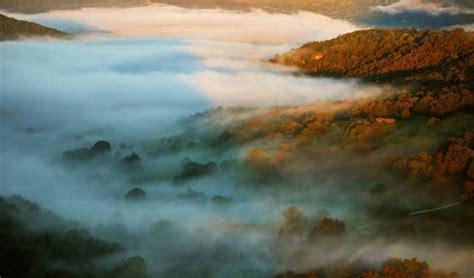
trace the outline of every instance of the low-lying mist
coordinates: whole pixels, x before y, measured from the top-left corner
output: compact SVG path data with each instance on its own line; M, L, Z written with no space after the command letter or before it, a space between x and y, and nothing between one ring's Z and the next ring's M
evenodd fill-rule
M123 245L128 256L144 256L150 276L169 277L185 277L192 274L201 277L267 277L287 270L304 271L328 263L366 259L377 264L389 256L420 257L452 271L464 266L472 251L452 251L449 246L415 245L411 242L360 241L346 245L330 241L323 246L304 240L307 227L327 216L345 220L349 232L378 224L365 217L365 204L375 201L350 189L348 183L366 183L366 174L344 169L358 163L377 164L365 157L340 157L329 149L310 164L301 159L300 168L319 176L314 179L304 176L292 181L282 178L261 186L250 183L239 165L253 145L236 146L220 149L211 143L215 126L238 122L237 117L215 119L208 125L198 121L200 113L222 106L240 111L243 118L270 108L304 104L349 101L364 97L377 96L392 88L367 84L354 80L303 77L288 69L267 64L265 60L302 42L328 39L359 28L353 24L310 13L286 14L270 14L259 10L246 13L217 10L195 10L157 5L136 8L86 9L71 11L58 11L36 15L13 15L81 35L71 40L19 41L1 43L2 63L2 184L0 194L6 196L18 194L69 220L77 221L93 235ZM304 227L294 235L278 237L279 231L292 228L291 218L283 212L296 205L304 216L295 213ZM94 144L101 139L111 143L104 155L96 156ZM454 252L460 261L442 264ZM318 171L308 171L316 163L323 165ZM257 143L261 145L279 144L272 141ZM167 145L172 151L161 151ZM308 244L315 248L304 251Z

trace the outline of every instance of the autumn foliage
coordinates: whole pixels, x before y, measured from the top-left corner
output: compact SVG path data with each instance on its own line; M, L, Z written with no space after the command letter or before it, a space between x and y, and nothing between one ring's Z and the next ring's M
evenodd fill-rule
M301 47L282 55L277 55L272 61L278 63L297 66L312 73L358 77L369 77L373 79L433 80L466 82L472 78L472 69L474 65L474 37L472 33L466 32L462 29L456 29L451 31L441 30L434 31L410 29L373 29L353 32L328 41L307 43Z
M415 258L402 260L395 258L390 259L386 260L378 271L373 271L365 272L361 273L360 277L363 278L453 278L460 276L456 273L447 273L443 271L437 270L432 270L426 262L419 261Z
M390 258L385 261L377 270L360 270L361 266L354 264L336 264L332 266L322 267L303 273L297 273L290 271L275 276L279 278L307 278L348 277L371 278L460 278L459 274L455 273L448 273L444 271L432 269L429 264L423 261L419 261L417 258L407 259Z

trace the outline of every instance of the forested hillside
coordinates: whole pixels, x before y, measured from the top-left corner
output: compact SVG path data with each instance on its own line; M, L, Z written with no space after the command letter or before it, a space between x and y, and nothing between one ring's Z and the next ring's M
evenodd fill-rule
M77 9L88 7L93 7L122 6L140 5L145 4L151 2L147 0L46 0L2 0L0 3L0 9L2 9L11 12L32 13L36 13L54 10Z
M60 38L64 38L70 35L66 33L59 31L55 29L46 27L35 23L24 21L14 19L1 14L0 15L0 41L5 40L13 40L24 37L33 37L44 36Z
M120 255L124 248L116 243L105 241L94 237L85 229L77 223L72 221L67 221L50 211L45 209L40 206L17 195L6 197L0 195L0 235L2 239L0 243L0 268L4 277L132 277L143 278L145 270L143 259L139 257L134 257L104 266L97 262L98 258Z
M272 61L276 63L295 66L314 74L353 77L361 77L373 80L435 81L450 82L472 82L474 67L474 35L461 29L451 31L441 30L433 31L409 29L373 29L353 32L328 41L307 43L301 47L284 54L275 56Z

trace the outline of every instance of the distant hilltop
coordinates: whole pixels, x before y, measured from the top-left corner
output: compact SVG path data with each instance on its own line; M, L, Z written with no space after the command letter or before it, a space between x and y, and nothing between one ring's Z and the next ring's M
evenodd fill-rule
M295 66L311 74L318 75L353 77L358 77L376 80L432 81L447 82L472 82L474 70L474 34L460 29L450 30L438 30L434 31L410 29L371 29L349 33L327 41L307 43L298 48L281 55L276 55L271 61L278 64Z
M243 11L248 11L252 9L261 9L267 12L276 13L292 13L303 11L325 15L333 18L349 20L365 26L370 26L400 28L408 28L412 27L436 29L449 26L466 25L474 23L474 1L470 0L341 0L53 0L1 0L0 5L0 10L18 13L39 13L54 10L67 10L91 7L131 7L146 6L150 4L167 4L186 8L203 9L221 9Z
M282 13L302 11L307 11L340 18L354 18L368 12L371 7L379 5L386 5L395 3L399 0L298 0L281 0L277 1L273 0L58 0L54 1L34 0L25 1L23 0L2 0L0 3L0 9L12 12L35 13L61 9L76 9L86 7L113 7L136 6L159 3L189 8L219 8L233 10L248 10L256 8L271 12L278 12Z
M88 7L121 7L143 5L151 3L151 0L56 0L52 1L38 0L2 0L0 3L0 9L10 12L29 13L39 13L54 10L63 10L78 9Z
M19 20L0 14L0 41L10 40L14 40L27 37L46 37L65 38L70 36L69 34L55 29L43 26L42 25L26 21Z

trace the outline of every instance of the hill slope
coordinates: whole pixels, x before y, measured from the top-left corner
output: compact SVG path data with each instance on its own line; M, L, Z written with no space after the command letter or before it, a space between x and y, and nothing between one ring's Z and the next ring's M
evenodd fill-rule
M38 24L26 21L19 20L12 18L6 16L0 13L0 41L7 40L14 40L23 37L31 37L46 36L60 38L64 38L70 35L66 33L59 31L55 29L46 27Z
M398 80L454 82L469 82L473 80L474 64L474 35L461 29L450 31L441 30L435 31L408 29L373 29L349 33L328 41L308 43L283 55L276 55L271 62L287 65L295 66L314 74L337 76L356 77L379 80Z
M56 0L52 1L38 0L2 0L0 3L0 9L11 12L30 13L37 13L44 12L52 10L63 10L78 9L88 7L123 7L148 4L151 1L147 0Z

